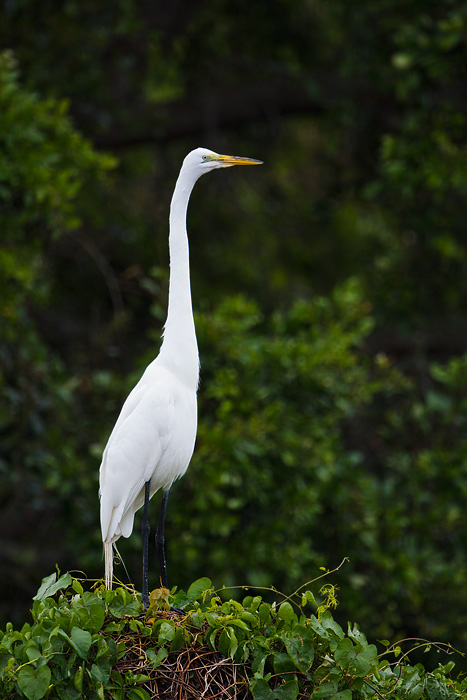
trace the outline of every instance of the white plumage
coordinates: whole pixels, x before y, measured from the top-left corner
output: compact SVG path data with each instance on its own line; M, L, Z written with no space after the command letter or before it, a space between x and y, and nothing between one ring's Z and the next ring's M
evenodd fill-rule
M104 546L106 587L111 589L113 570L113 545L120 536L129 537L132 531L135 512L144 504L146 483L150 482L150 497L161 488L167 494L174 480L185 473L193 453L197 426L197 390L199 378L199 359L192 308L190 284L188 240L186 229L186 215L189 198L194 184L201 175L213 169L239 164L259 164L260 161L238 157L220 155L207 149L199 148L186 155L172 197L169 225L170 277L168 311L160 353L148 367L126 400L105 448L100 470L101 527Z

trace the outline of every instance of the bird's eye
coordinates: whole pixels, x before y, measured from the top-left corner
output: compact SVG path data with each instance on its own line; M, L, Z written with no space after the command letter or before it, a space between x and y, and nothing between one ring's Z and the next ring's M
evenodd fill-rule
M208 156L207 155L203 155L202 158L203 161L207 161L208 160Z

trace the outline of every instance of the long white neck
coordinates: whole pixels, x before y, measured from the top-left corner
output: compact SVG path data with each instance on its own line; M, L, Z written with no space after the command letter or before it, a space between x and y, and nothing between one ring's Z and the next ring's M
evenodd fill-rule
M170 228L169 234L170 274L167 320L165 324L163 341L160 353L160 361L191 388L197 389L199 378L199 358L191 298L188 237L186 227L186 219L188 203L190 195L197 178L182 168L176 184L171 204L169 223Z

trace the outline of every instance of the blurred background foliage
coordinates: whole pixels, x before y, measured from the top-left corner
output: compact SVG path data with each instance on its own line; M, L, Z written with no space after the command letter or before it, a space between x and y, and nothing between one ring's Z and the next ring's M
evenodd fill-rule
M97 490L100 455L127 392L157 352L166 308L168 275L167 218L172 189L184 154L197 145L265 160L262 169L227 171L202 181L194 191L189 216L193 292L202 365L197 449L187 475L173 487L167 526L170 583L184 586L206 574L218 585L273 585L287 593L349 557L335 578L340 588L340 618L358 621L370 638L428 637L467 647L467 244L467 94L464 87L467 52L467 7L459 0L430 2L286 0L202 0L161 4L144 1L7 0L0 11L0 300L2 331L0 341L0 527L2 541L0 615L20 623L42 578L58 566L102 576ZM132 580L139 586L140 544L137 532L120 546Z

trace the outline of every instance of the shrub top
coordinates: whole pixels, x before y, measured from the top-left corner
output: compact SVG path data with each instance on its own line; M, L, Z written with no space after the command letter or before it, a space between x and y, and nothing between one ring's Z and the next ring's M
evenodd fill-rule
M447 700L466 697L467 680L452 680L449 675L455 664L451 661L430 672L420 664L411 666L401 646L382 642L382 651L368 641L356 624L349 624L347 634L333 618L331 608L337 604L334 587L328 584L320 590L321 604L310 591L299 590L289 597L277 592L278 603L268 604L259 596L247 595L241 603L235 600L223 601L206 577L194 582L187 591L158 589L152 592L149 610L144 610L139 593L125 585L109 592L99 584L85 591L81 581L67 573L61 576L54 574L44 579L32 605L33 622L16 631L10 623L0 637L0 689L3 700L11 698L77 700L84 697L93 700L150 700L154 698L231 698L235 688L236 697L260 700L291 700L306 698L338 700L381 697L414 700ZM439 647L440 651L453 653L452 647Z

